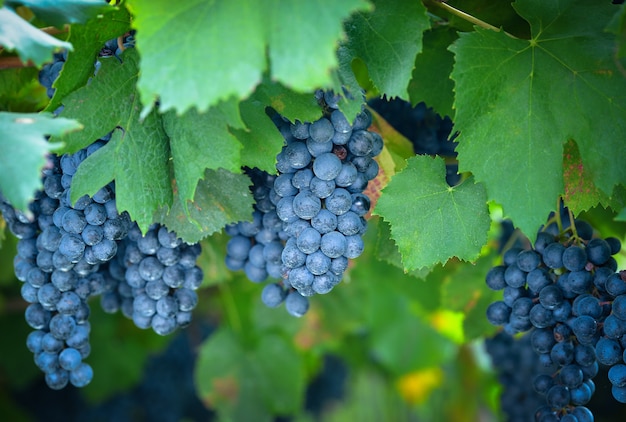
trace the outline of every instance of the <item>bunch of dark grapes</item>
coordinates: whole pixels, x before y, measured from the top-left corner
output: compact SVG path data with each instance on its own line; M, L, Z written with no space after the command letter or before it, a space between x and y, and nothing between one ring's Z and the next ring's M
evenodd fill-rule
M43 191L38 193L30 206L32 218L16 211L4 201L1 211L11 230L18 238L18 253L14 262L15 274L22 283L21 293L24 300L30 304L25 313L26 322L35 330L27 337L27 347L34 353L36 365L45 373L47 384L54 389L61 389L69 383L81 387L89 383L93 375L91 368L84 360L90 353L89 339L90 327L88 320L90 310L86 300L90 297L97 295L107 289L106 280L98 272L100 265L111 259L117 251L117 241L124 237L131 223L127 214L118 214L115 204L114 187L110 185L103 188L92 197L83 196L73 206L70 202L70 184L77 167L87 157L103 145L107 141L101 140L75 154L49 157L47 167L43 172Z
M542 406L545 402L545 398L532 387L536 376L550 375L555 366L545 367L539 363L539 358L532 348L530 334L518 338L504 332L500 332L493 337L485 340L486 349L491 358L494 367L497 373L498 379L503 388L500 398L501 409L507 416L507 420L511 422L528 422L534 418L534 410Z
M436 155L449 158L453 158L457 156L455 149L457 143L454 141L458 133L452 133L453 123L449 116L442 117L422 101L413 107L410 102L397 98L390 99L376 98L369 102L370 106L377 112L392 126L412 143L415 154ZM453 186L459 183L458 164L454 162L446 163L446 180L449 185Z
M21 295L29 304L25 313L26 322L35 330L27 337L27 346L35 356L35 363L45 374L47 384L54 389L60 389L70 383L78 387L86 386L94 376L91 367L83 360L90 354L89 335L90 331L88 298L100 295L104 310L115 311L120 307L141 328L151 327L159 334L164 335L190 323L192 310L197 304L196 290L202 282L203 273L195 263L200 253L199 245L185 245L175 234L156 224L143 237L137 225L132 223L127 213L119 213L116 204L114 183L104 186L91 197L85 195L72 204L70 200L72 179L82 161L107 143L108 136L73 154L51 155L43 172L43 189L29 206L30 216L17 211L5 201L1 201L0 210L10 229L18 239L18 252L14 262L16 277L22 282Z
M283 224L277 214L275 205L270 199L276 177L260 170L246 168L245 173L251 178L252 184L251 189L254 199L253 221L243 221L229 225L224 229L231 238L227 244L226 265L232 271L243 270L250 281L258 283L265 281L269 277L276 279L282 279L283 275L282 261L281 257L287 235L283 230ZM282 303L288 293L283 287L281 283L270 283L265 286L262 293L262 300L267 306L274 307Z
M362 237L366 229L365 215L369 210L370 200L363 192L367 185L378 173L378 163L372 158L382 151L383 141L379 135L367 130L371 123L371 115L365 110L358 114L354 122L350 123L338 108L339 97L330 92L317 91L316 97L325 115L313 123L301 122L291 123L277 113L272 113L271 117L285 139L285 145L277 157L277 177L255 171L247 171L253 182L252 188L256 203L252 222L241 222L227 227L226 232L233 237L228 243L226 262L230 269L243 269L253 282L263 282L267 277L280 278L279 282L267 284L262 291L262 300L268 307L277 307L284 301L287 311L294 316L303 316L309 308L308 296L329 293L341 280L350 260L360 256L364 247Z
M224 229L231 238L227 246L226 265L232 271L244 270L247 277L254 282L264 282L268 276L279 279L282 277L281 266L281 255L283 247L281 240L285 238L282 228L282 223L276 212L275 205L270 201L269 197L275 177L257 169L245 168L245 172L252 180L251 190L255 201L252 221L243 221L229 225Z
M68 51L64 50L53 54L53 61L44 65L39 72L38 78L41 85L46 88L46 93L49 98L52 98L56 90L52 85L58 77L67 59Z
M538 235L532 249L511 248L504 253L504 263L491 269L486 276L486 283L492 290L503 290L503 300L491 304L487 311L487 318L492 324L504 326L504 330L511 335L529 330L532 346L544 366L556 365L556 369L552 376L542 375L535 378L534 385L537 392L545 395L546 405L536 411L536 421L593 421L593 415L584 405L588 403L595 389L592 379L598 372L599 364L616 365L618 372L626 338L626 315L614 310L615 304L621 305L620 296L626 294L625 274L617 272L617 263L611 255L617 254L622 246L617 238L593 238L593 228L586 222L572 219L575 225L561 225L561 219L558 215ZM626 386L626 374L621 376L614 373L614 395L619 401L622 387Z
M199 244L185 244L174 232L170 232L165 226L154 224L144 236L135 223L121 244L116 258L109 263L105 270L107 279L112 280L110 287L101 297L101 306L105 312L113 313L119 310L127 317L132 319L136 326L143 329L152 328L157 334L164 335L170 334L180 327L186 327L191 322L192 312L198 301L196 291L203 281L203 271L195 264L201 252Z
M175 328L189 323L192 309L197 303L196 289L202 281L202 273L195 263L200 251L197 246L182 245L176 235L156 228L142 237L137 226L133 226L127 213L119 213L116 204L114 182L104 186L92 196L84 195L71 204L71 185L73 177L84 160L108 142L110 134L74 154L50 155L43 171L43 190L36 193L27 213L16 211L0 194L0 210L11 231L18 239L18 252L13 264L16 276L22 282L21 295L29 305L25 312L26 323L35 330L27 337L27 346L35 357L35 363L45 374L46 383L53 389L61 389L69 383L78 387L86 386L93 377L93 370L84 360L90 353L89 298L113 291L134 298L132 306L126 306L127 313L142 327L151 326L160 334L167 334ZM118 280L121 273L123 281L130 278L120 271L130 266L127 261L110 261L119 254L121 240L124 257L132 255L142 276L154 279L152 285L146 282L134 289L128 283L125 289ZM67 56L59 52L51 64L44 66L39 76L50 97L54 94L53 82L58 76ZM149 301L141 301L144 296L155 300L155 315L147 317ZM133 255L129 251L138 244L148 245L138 253ZM153 238L160 242L155 249ZM106 47L100 56L107 56ZM164 277L156 277L160 270ZM132 39L125 46L131 46Z

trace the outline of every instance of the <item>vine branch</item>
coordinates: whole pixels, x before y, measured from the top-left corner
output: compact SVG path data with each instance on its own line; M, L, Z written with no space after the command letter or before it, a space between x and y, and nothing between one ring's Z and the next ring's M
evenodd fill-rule
M480 27L498 32L503 32L507 35L513 38L517 38L511 34L480 19L450 5L445 2L445 0L428 0L428 3L436 6L443 9L448 12L460 18Z

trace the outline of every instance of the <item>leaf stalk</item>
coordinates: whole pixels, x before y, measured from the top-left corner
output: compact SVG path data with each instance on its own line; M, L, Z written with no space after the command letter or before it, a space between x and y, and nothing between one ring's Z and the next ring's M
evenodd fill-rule
M429 0L426 2L443 9L449 13L480 27L498 32L503 32L510 37L515 38L513 35L478 18L467 13L448 4L443 0Z

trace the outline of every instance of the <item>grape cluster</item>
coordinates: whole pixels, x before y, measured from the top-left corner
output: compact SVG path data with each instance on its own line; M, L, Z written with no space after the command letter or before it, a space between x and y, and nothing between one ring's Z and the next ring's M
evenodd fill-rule
M66 49L60 52L54 53L52 62L43 65L39 73L38 77L40 84L46 88L46 93L49 98L52 98L56 90L52 85L58 77L67 59L68 53Z
M76 167L88 156L102 146L105 141L98 141L88 148L71 155L49 156L47 168L43 172L43 189L29 206L31 218L16 211L6 202L2 202L2 213L12 232L19 238L17 255L14 261L15 276L22 282L21 295L29 305L25 312L26 322L35 330L27 337L27 346L35 356L35 363L45 374L47 384L54 389L61 389L69 383L80 388L89 383L93 375L91 367L82 360L90 354L89 336L90 328L88 320L90 310L87 299L106 290L105 279L98 272L100 264L110 260L117 250L117 240L123 236L130 222L127 215L119 215L115 209L114 191L109 187L103 188L92 198L86 196L79 199L73 206L70 202L70 183Z
M497 373L498 379L503 388L500 398L501 408L510 422L528 422L534 418L534 410L542 406L545 402L545 398L534 390L533 385L535 377L550 374L554 369L554 365L546 367L540 364L539 359L532 347L530 335L525 335L518 338L504 332L500 332L493 337L485 340L486 349L491 358L494 367Z
M135 48L135 30L132 30L120 37L112 39L107 41L104 46L99 53L99 57L107 57L114 56L118 58L126 48Z
M152 328L157 334L164 335L170 334L180 327L185 327L191 322L192 312L198 301L196 291L203 281L203 271L195 264L201 251L199 244L190 245L183 242L174 232L170 232L165 226L154 224L144 236L135 223L119 246L120 250L114 260L109 263L106 272L108 278L112 280L110 287L101 297L101 306L105 312L114 313L121 309L125 316L132 319L136 326L143 329Z
M111 183L97 191L92 197L85 195L72 204L70 200L70 183L80 164L108 141L108 136L73 154L50 155L43 173L43 189L29 206L30 215L17 211L5 200L0 200L0 210L11 231L19 240L14 265L16 277L22 282L21 295L29 304L25 313L26 322L35 330L28 336L27 347L35 354L35 363L46 375L46 381L52 389L61 389L69 383L79 387L89 384L93 375L91 367L83 360L90 354L89 335L90 331L88 298L100 296L104 311L113 312L119 308L141 328L152 327L157 334L165 335L189 324L192 311L198 300L196 291L203 279L202 270L195 264L200 252L200 246L184 244L175 234L156 224L144 236L126 212L118 213L115 197L115 184Z
M453 158L457 156L455 149L457 143L455 139L458 133L452 133L453 123L449 116L442 117L434 111L432 107L428 107L423 101L413 106L409 102L396 97L392 99L377 98L370 101L370 106L377 112L392 126L412 143L415 154L436 155ZM451 186L458 184L461 178L458 172L458 163L446 163L446 181Z
M231 238L228 243L226 254L226 265L232 271L244 270L247 277L254 282L263 282L268 276L279 279L282 277L281 266L281 255L283 246L280 240L286 238L282 228L282 223L277 214L274 204L268 199L274 182L275 177L257 169L246 168L245 172L251 179L253 183L251 189L255 201L252 221L243 221L226 226L225 231Z
M493 267L486 276L486 283L492 290L503 290L503 300L492 303L487 310L487 318L493 325L501 325L510 335L531 330L531 343L543 366L557 365L555 374L538 376L534 382L535 389L546 397L546 405L536 411L536 421L564 420L571 421L590 421L594 418L586 406L595 390L592 379L598 372L599 364L613 365L613 394L616 399L626 401L626 370L623 377L618 375L624 360L623 351L626 345L626 314L621 313L620 304L626 300L626 290L625 273L617 272L617 263L612 256L620 251L621 245L617 238L593 238L593 228L584 221L574 219L574 226L565 226L552 222L539 232L532 249L511 248L503 254L504 264Z
M226 264L232 270L243 269L252 282L262 282L268 277L279 278L280 282L267 284L262 291L262 300L268 307L277 307L284 301L288 312L295 316L303 316L309 308L308 296L328 293L340 282L349 260L360 256L364 247L362 238L367 226L364 216L369 210L370 200L363 192L369 181L375 178L379 169L374 157L383 149L383 140L378 134L367 130L371 123L371 115L365 110L358 114L354 122L350 123L338 108L338 97L331 92L318 91L317 98L324 111L324 116L314 122L290 122L277 113L270 115L286 142L277 158L277 177L253 170L247 171L253 182L252 190L256 203L252 222L240 222L226 228L226 232L232 237L227 246Z
M84 360L90 353L89 297L102 295L103 308L110 311L113 306L111 297L129 299L120 305L139 327L152 326L156 332L163 335L189 323L197 298L195 291L202 281L202 271L195 265L200 246L183 245L176 235L158 226L143 236L126 212L119 213L116 204L114 182L104 186L92 196L82 196L72 205L70 198L72 180L82 162L108 142L111 133L74 154L50 155L43 173L43 191L37 192L27 214L17 211L0 195L0 210L11 231L18 239L18 251L13 264L16 276L22 282L21 295L29 305L25 312L26 322L35 330L27 337L27 346L35 357L35 363L45 374L46 383L53 389L62 389L69 383L77 387L88 385L94 375L92 369ZM38 76L45 87L50 98L54 93L53 85L68 55L65 51L54 55L54 62L43 67ZM124 37L124 47L133 45L132 34ZM106 45L99 56L110 55Z

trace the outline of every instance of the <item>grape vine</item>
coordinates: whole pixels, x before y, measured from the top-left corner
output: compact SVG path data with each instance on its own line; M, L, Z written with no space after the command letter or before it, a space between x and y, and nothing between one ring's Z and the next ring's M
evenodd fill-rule
M623 418L626 400L626 176L622 134L626 132L626 8L621 0L412 1L356 0L278 4L246 1L60 0L55 3L9 0L0 3L0 326L7 340L0 348L0 413L17 420L40 420L46 417L23 406L32 399L55 414L40 387L80 406L65 419L93 418L108 403L135 402L119 408L158 422L178 417L240 421L363 420L607 421ZM168 344L178 359L151 361ZM311 387L326 391L316 406ZM186 372L176 385L172 365ZM176 388L178 399L165 396ZM198 396L185 404L182 396Z

